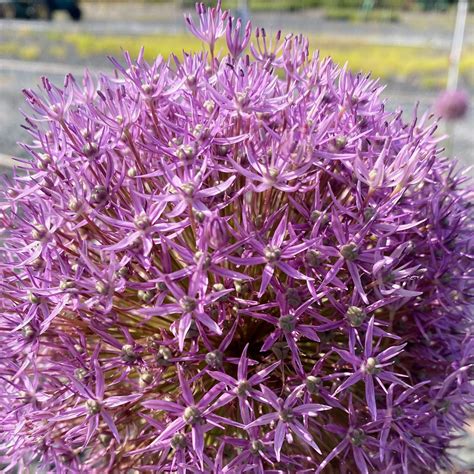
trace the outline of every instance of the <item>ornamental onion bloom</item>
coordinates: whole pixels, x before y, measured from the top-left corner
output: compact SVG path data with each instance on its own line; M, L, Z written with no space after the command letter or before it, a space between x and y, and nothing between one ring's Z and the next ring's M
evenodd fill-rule
M454 172L455 164L443 156L429 115L408 120L384 109L379 82L308 53L308 41L301 36L271 37L261 28L251 40L250 30L217 7L198 6L199 24L188 18L189 30L208 44L209 51L145 63L142 52L135 61L126 53L123 64L113 58L116 75L93 80L87 73L81 83L68 74L61 89L44 78L42 92L24 91L33 112L26 120L32 140L24 146L31 156L12 179L4 178L0 202L0 462L5 472L26 471L68 473L129 472L189 473L368 472L410 473L440 470L452 466L446 450L470 412L473 396L474 339L472 335L473 257L473 191L465 174Z
M445 91L438 96L433 107L436 114L449 121L462 119L466 115L469 105L469 97L466 91L462 90L456 90L452 91Z

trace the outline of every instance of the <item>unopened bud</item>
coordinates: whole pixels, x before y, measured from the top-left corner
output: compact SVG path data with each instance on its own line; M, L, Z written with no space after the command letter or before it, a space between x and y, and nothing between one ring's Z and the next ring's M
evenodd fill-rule
M216 350L206 354L205 359L207 365L214 369L218 369L218 368L222 367L224 357L222 352L218 350Z
M358 257L358 252L357 245L354 243L350 243L343 245L340 250L340 253L342 257L349 261L353 261L357 259Z
M365 320L367 316L367 314L360 308L356 306L350 306L347 311L346 313L346 317L352 327L359 327Z

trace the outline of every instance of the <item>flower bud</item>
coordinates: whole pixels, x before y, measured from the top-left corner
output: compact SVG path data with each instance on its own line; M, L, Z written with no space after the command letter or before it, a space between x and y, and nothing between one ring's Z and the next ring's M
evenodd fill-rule
M185 449L187 445L186 440L186 436L181 433L176 433L172 438L170 442L171 447L176 450L181 449Z
M206 354L205 358L206 364L212 368L213 369L217 369L221 367L222 367L224 356L222 352L218 350L216 350Z
M171 364L170 359L172 358L172 354L171 350L167 347L165 346L161 346L155 356L155 359L158 364L164 366L169 365Z
M155 292L152 290L138 290L137 295L139 299L145 303L147 303L151 302L155 295Z
M33 293L34 292L29 291L27 296L30 303L35 304L39 304L41 301L40 297Z
M352 327L359 327L365 320L367 316L367 314L360 308L356 306L351 306L347 309L346 316L346 317Z
M192 426L195 425L199 424L203 421L201 411L195 406L189 406L184 410L183 417L186 423Z
M69 199L68 204L68 209L72 211L73 212L77 212L81 209L82 205L82 203L75 197L73 196Z
M357 259L358 257L358 252L357 245L354 243L350 243L343 245L340 249L340 253L342 257L349 261L353 261Z
M110 290L110 286L106 283L102 281L98 281L95 286L96 291L101 295L106 295L108 294Z
M36 332L30 324L25 324L27 325L23 326L21 330L23 338L27 341L30 341L35 337L36 333Z
M280 249L268 246L264 250L264 256L267 262L270 263L274 263L278 261L280 259L281 255L281 251Z
M48 229L43 225L39 224L35 226L31 232L31 235L34 240L41 241L45 239L48 235Z
M305 383L306 389L307 389L309 393L314 394L318 393L320 387L322 383L322 379L319 377L313 376L311 375L306 378Z
M134 346L130 344L126 344L122 346L121 351L121 358L124 362L128 363L132 363L136 361L139 357L139 356L135 350L134 351Z
M207 229L208 242L210 246L214 249L219 249L226 245L228 241L228 231L224 220L217 215L213 215L210 220Z
M143 212L143 213L136 217L134 221L135 227L140 230L146 230L151 224L151 222L148 216Z
M194 298L187 296L185 296L181 298L180 302L179 302L184 312L191 312L195 310L197 306L197 300Z
M289 351L289 350L288 346L286 342L280 341L282 342L277 342L273 344L272 351L278 360L284 360L288 357Z
M296 324L296 320L294 316L289 314L288 315L284 315L279 318L278 324L280 328L281 329L285 332L291 332L295 330Z
M153 380L153 376L151 373L147 372L144 372L140 374L139 381L140 386L144 386L149 385L151 384Z
M91 415L95 415L99 413L101 409L101 406L99 402L95 400L91 399L90 399L86 401L86 407Z
M320 266L322 262L322 255L320 251L312 249L308 249L305 255L305 260L308 265L309 266L314 268Z
M91 202L96 204L100 204L106 201L108 197L108 193L106 188L101 185L99 185L94 187L91 193Z

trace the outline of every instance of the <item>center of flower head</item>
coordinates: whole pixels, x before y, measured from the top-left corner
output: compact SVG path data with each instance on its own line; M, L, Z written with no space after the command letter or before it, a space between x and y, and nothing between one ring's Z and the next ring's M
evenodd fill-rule
M305 257L305 259L307 263L310 267L317 267L321 264L322 260L322 255L320 251L314 249L310 249L306 252Z
M366 318L367 314L360 308L356 306L350 306L347 311L346 313L346 317L352 327L358 327L363 323Z
M340 253L343 258L349 261L353 261L357 259L358 255L357 245L354 243L350 243L343 245L340 249Z
M236 392L239 396L243 396L246 395L251 386L249 382L248 381L244 379L245 380L240 380L236 388Z
M32 340L36 334L36 332L30 324L26 324L21 330L22 336L28 341Z
M170 359L172 358L172 354L171 350L167 347L165 346L161 346L158 351L155 355L155 360L159 366L166 366L171 364Z
M264 450L264 445L262 441L258 440L253 440L251 443L250 448L250 452L253 454L258 454L259 452Z
M91 415L94 415L99 413L101 408L101 406L99 402L95 400L91 399L86 401L86 407Z
M181 186L181 190L184 194L188 196L192 196L194 192L195 188L195 186L191 183L186 183Z
M218 350L216 350L206 354L205 359L206 362L211 368L216 369L222 367L223 361L224 356L222 352Z
M377 366L378 362L376 358L372 357L369 357L365 363L363 369L366 373L370 374L374 374L378 372L380 370Z
M148 228L149 227L151 223L149 217L144 213L139 214L134 220L135 227L140 230L144 230Z
M296 321L294 316L289 314L287 315L281 316L279 319L278 324L280 328L281 329L286 332L291 332L295 330L296 325Z
M136 361L138 357L138 355L135 351L133 345L129 344L126 344L122 346L121 353L121 357L124 362L126 362L131 363Z
M279 174L279 170L273 167L271 167L268 171L267 175L266 176L268 182L271 183L275 183L280 173Z
M264 256L265 258L268 263L272 263L276 262L280 259L281 255L281 251L280 249L269 246L267 246L264 250Z
M191 312L195 310L197 306L197 300L194 298L187 296L181 297L180 304L182 308L185 312Z
M91 193L91 199L92 203L99 204L104 202L107 198L108 197L108 193L106 187L101 185L99 185L94 187Z
M39 224L35 226L31 232L31 234L34 240L41 241L45 239L48 235L48 229L43 225Z
M309 393L314 394L318 392L322 382L322 378L314 376L311 375L306 378L305 383L307 389Z
M366 437L364 431L361 429L355 429L353 430L352 430L349 436L350 440L351 443L355 446L360 446L364 444Z
M294 412L290 409L282 409L279 413L279 419L284 422L288 422L292 420L294 416L293 413Z
M200 424L203 421L201 411L195 406L188 406L184 411L183 418L186 422L187 424L192 425Z
M172 448L176 450L179 449L184 449L186 446L186 440L185 436L181 433L176 433L172 438L170 443Z

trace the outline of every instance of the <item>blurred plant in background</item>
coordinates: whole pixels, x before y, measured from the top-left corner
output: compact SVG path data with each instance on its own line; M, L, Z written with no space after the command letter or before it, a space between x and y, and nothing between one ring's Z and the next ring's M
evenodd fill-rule
M414 472L451 466L446 451L473 402L472 273L473 192L465 176L454 171L455 164L440 155L435 125L426 114L406 123L400 113L386 113L377 81L310 54L307 39L299 35L269 37L261 27L254 32L224 11L197 5L198 23L187 17L188 29L209 46L209 51L146 62L141 51L136 61L125 53L125 66L113 59L116 75L102 75L96 84L87 73L80 84L69 74L62 89L43 79L43 94L24 91L33 112L26 120L33 142L24 146L34 160L23 163L26 174L4 182L0 207L0 224L4 244L0 251L0 419L0 457L6 472L34 465L37 472L125 472L132 470L167 472L271 472L276 469L303 472ZM224 57L215 46L221 36L228 50Z

